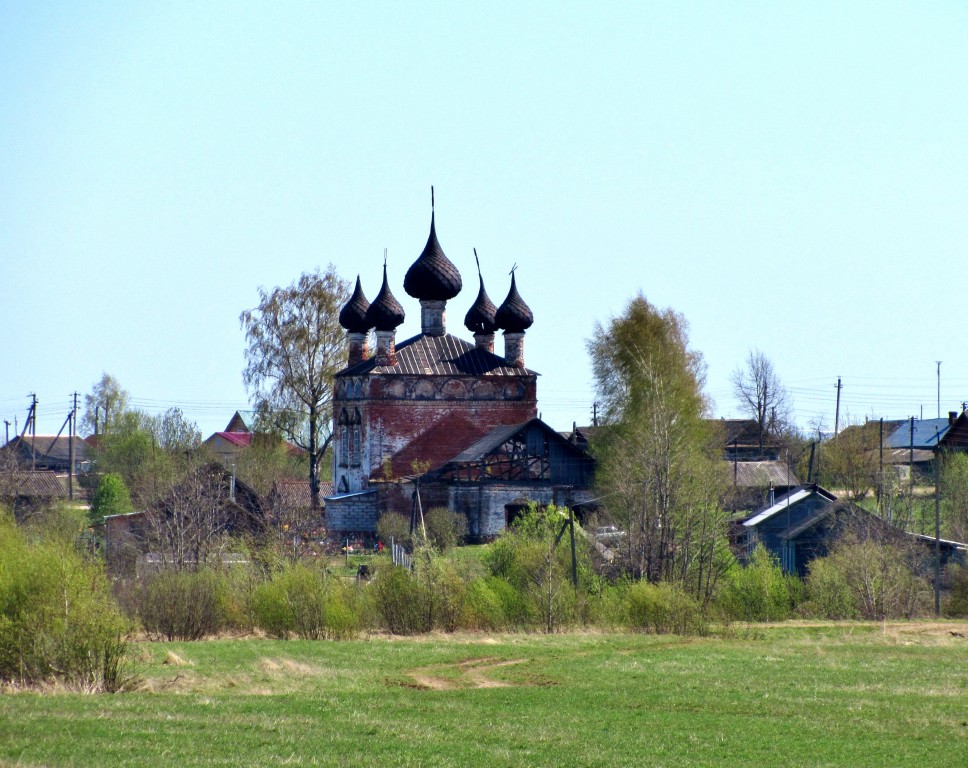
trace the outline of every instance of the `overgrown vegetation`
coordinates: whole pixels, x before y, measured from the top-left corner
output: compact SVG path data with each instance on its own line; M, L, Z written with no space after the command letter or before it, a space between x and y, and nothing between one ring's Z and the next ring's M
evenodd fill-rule
M87 690L117 691L125 681L125 622L112 597L100 565L87 560L72 547L73 542L48 536L30 539L5 512L0 512L0 681L22 685L56 682Z

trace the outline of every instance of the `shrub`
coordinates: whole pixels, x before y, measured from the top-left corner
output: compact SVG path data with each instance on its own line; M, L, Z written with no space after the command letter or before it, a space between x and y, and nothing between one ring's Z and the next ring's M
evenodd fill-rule
M450 632L457 628L465 597L466 587L452 563L438 556L429 546L415 553L415 562L414 577L422 588L427 625L432 629L439 629Z
M327 579L324 575L300 563L285 566L274 574L270 580L255 588L252 599L253 614L258 625L274 637L287 638L293 634L305 639L344 639L354 636L360 627L360 621L351 591Z
M203 569L198 571L162 571L151 576L142 583L137 599L137 615L146 631L169 640L194 640L223 631L229 627L229 586L225 574L218 570Z
M628 620L630 627L637 630L659 634L673 634L686 635L703 634L705 630L700 603L680 587L669 583L651 583L643 581L631 585L627 592Z
M3 516L0 520L0 680L29 684L52 680L91 690L118 690L124 683L124 663L127 647L124 637L125 623L112 597L102 571L96 564L86 561L70 547L60 543L29 543L11 520Z
M507 624L501 599L492 586L493 579L476 578L467 585L459 621L460 628L473 630L494 631L505 629Z
M428 614L425 604L427 599L425 590L409 571L402 568L395 567L381 570L370 586L382 627L395 634L408 635L430 631L432 625L428 620Z
M432 545L442 552L462 541L467 536L467 522L465 516L443 507L434 507L427 512L424 519L428 537Z
M915 573L918 550L900 543L880 542L870 538L864 539L854 535L846 535L836 545L823 567L829 571L829 578L837 578L845 584L862 618L869 619L911 618L926 612L930 600L931 590L927 583Z
M856 595L847 580L843 571L827 558L817 558L810 563L806 586L807 601L800 607L803 615L834 620L859 618L860 614Z
M963 618L968 617L968 568L953 563L947 567L948 580L950 584L950 591L943 604L943 611L945 616L957 618Z
M391 512L382 515L378 520L376 526L376 530L378 538L383 541L385 545L389 547L392 541L398 544L409 545L411 537L409 531L409 519L403 515Z
M728 574L718 600L719 606L728 618L746 621L778 621L790 618L803 593L802 583L796 576L784 575L778 561L761 544L756 547L750 560L745 566L734 566Z

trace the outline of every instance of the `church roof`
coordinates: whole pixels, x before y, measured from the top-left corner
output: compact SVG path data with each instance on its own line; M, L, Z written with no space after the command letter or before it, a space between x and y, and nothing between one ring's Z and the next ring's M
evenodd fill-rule
M394 330L403 323L405 316L403 308L393 295L388 285L386 265L384 265L382 287L377 297L367 310L366 319L370 327L374 327L378 331L389 331Z
M396 345L396 365L377 366L375 358L371 357L351 367L345 369L338 375L388 374L421 375L484 375L514 377L536 376L535 372L528 369L509 366L504 358L477 347L473 344L450 334L435 336L420 334Z
M410 296L422 300L448 300L454 298L462 288L461 276L455 265L446 257L437 239L433 212L430 233L422 253L407 271L404 282L404 289Z
M359 276L357 276L355 289L350 299L341 310L339 316L339 324L345 329L351 332L366 333L372 326L367 316L370 305L362 290Z
M480 276L480 288L477 298L465 316L464 325L470 332L490 334L494 333L497 328L495 317L497 309L487 294L484 287L483 278Z
M497 326L506 332L517 333L522 333L533 324L533 313L517 291L515 277L512 271L511 287L508 294L496 314L496 320Z

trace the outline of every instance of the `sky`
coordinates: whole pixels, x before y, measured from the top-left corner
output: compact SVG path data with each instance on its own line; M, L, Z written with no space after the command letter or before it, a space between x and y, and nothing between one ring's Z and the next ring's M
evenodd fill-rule
M833 428L838 376L842 381L840 422L937 415L940 359L940 412L958 409L968 395L963 272L968 226L968 6L962 2L511 2L467 3L191 2L0 2L0 418L22 428L31 392L39 397L37 433L55 434L69 411L72 393L86 394L106 371L130 393L132 405L154 413L178 406L209 436L250 403L242 379L244 340L238 315L258 303L258 289L281 286L331 262L348 281L359 275L371 301L379 289L385 248L391 288L408 315L397 340L419 333L419 304L403 292L403 275L427 242L434 185L438 241L463 274L464 291L448 304L448 330L469 339L461 320L476 296L475 247L489 294L499 304L507 292L511 267L536 319L525 340L526 364L537 372L541 416L558 430L590 422L595 395L585 341L641 291L656 307L671 307L688 320L691 347L704 353L713 416L741 417L729 379L753 349L766 353L791 396L796 420L804 429Z

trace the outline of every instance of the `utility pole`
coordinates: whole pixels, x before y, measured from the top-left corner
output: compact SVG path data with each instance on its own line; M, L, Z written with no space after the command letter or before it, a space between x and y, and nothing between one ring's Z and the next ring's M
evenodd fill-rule
M74 485L76 466L75 439L77 430L76 428L77 402L78 394L75 390L73 394L73 405L70 417L69 446L69 500L74 501Z
M940 408L940 366L942 361L938 360L934 362L936 362L937 368L937 418L941 419L940 418L941 411Z
M940 543L940 479L942 462L941 449L939 444L935 449L935 538L934 547L935 561L934 584L936 617L940 618L941 614L940 594L941 588L941 566Z
M35 392L28 395L32 400L24 430L25 435L29 428L31 436L31 448L32 470L36 470L36 453L35 449L36 433L36 412L38 401Z
M839 431L839 417L840 403L842 384L841 378L839 375L836 386L837 392L835 418L835 424L834 437L836 437Z
M878 507L882 518L886 516L882 507L884 503L884 460L883 437L884 421L882 416L879 421L879 461L878 484Z
M598 427L598 403L593 401L593 417L592 422L593 426Z
M8 420L4 420L5 426L5 444L10 442L9 441L9 428L11 424L12 423Z

